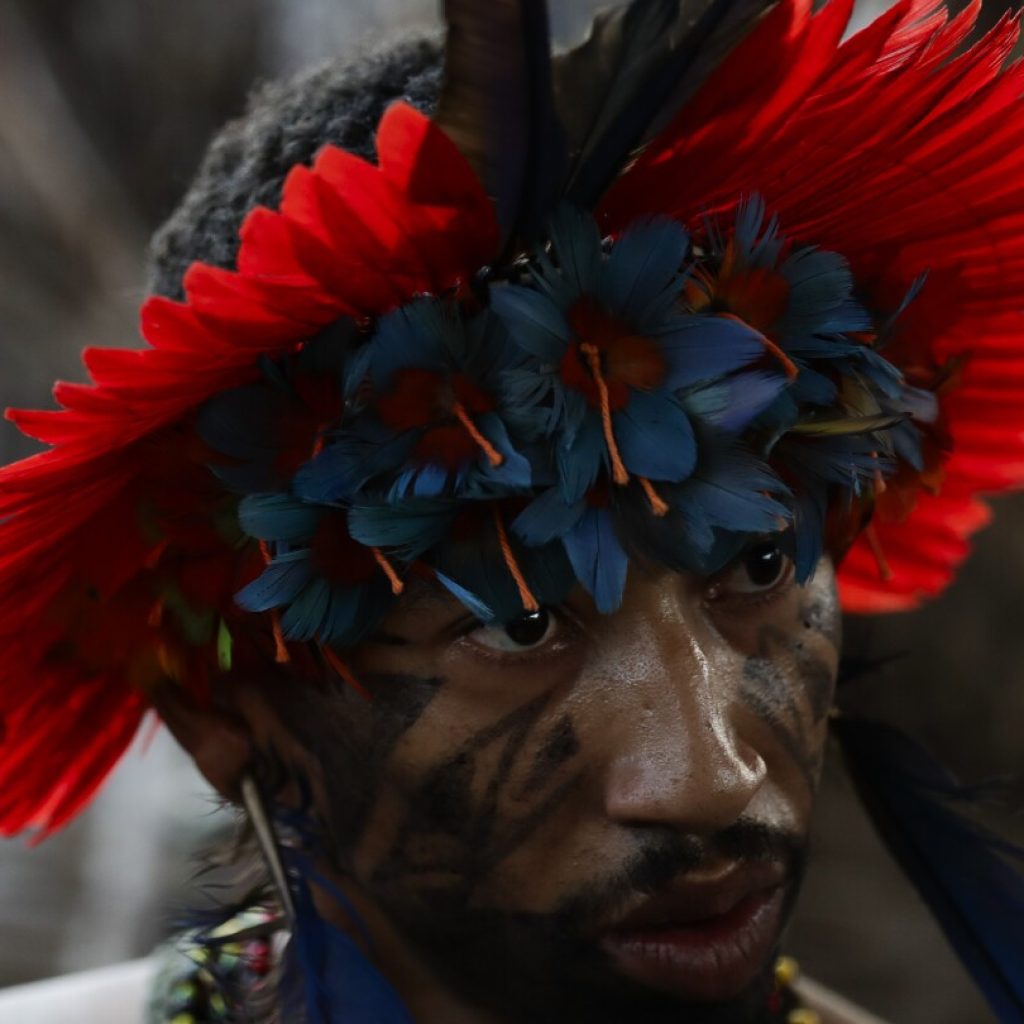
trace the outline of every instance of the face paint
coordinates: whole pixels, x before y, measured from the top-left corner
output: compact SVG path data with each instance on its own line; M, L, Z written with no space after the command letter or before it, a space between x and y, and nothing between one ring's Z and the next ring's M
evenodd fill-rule
M428 976L428 984L491 1021L757 1021L765 1001L778 934L796 895L836 666L836 616L830 569L823 565L810 587L797 587L788 571L773 579L734 567L711 581L664 572L632 575L622 610L600 616L582 595L551 611L553 625L507 630L482 626L446 597L400 605L379 635L353 652L352 665L375 699L313 691L287 704L288 725L311 755L329 867ZM710 944L731 966L726 972L700 965L696 950ZM402 992L415 1014L423 995L413 987ZM680 965L664 971L652 963L665 955ZM383 970L396 947L385 942Z

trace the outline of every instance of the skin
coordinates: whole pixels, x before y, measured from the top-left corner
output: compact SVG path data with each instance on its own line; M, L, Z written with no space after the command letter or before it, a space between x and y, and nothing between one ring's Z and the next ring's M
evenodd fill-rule
M234 794L241 772L254 765L264 790L281 804L303 804L319 824L318 867L354 902L373 941L374 957L418 1021L474 1022L758 1021L766 999L771 961L743 990L692 1000L615 974L596 941L603 927L675 881L713 879L737 864L779 864L784 870L787 909L797 890L838 665L839 617L832 567L823 561L810 584L798 587L787 562L769 585L755 580L743 558L712 579L632 566L622 608L602 617L582 591L551 613L551 626L536 646L516 646L502 627L483 627L452 599L428 584L408 592L376 634L347 659L373 698L369 703L345 688L298 687L284 679L238 680L223 690L224 710L189 708L178 693L161 695L161 712L212 782L225 794ZM325 892L318 893L320 912L347 929L350 920Z

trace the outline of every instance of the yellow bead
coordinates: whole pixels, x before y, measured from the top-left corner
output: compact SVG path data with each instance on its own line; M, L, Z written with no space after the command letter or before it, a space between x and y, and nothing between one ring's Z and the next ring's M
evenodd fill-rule
M777 959L775 967L775 982L780 987L788 987L795 983L800 974L799 966L794 958L782 956Z
M787 1016L786 1020L786 1024L822 1024L820 1015L815 1011L801 1008L790 1012Z

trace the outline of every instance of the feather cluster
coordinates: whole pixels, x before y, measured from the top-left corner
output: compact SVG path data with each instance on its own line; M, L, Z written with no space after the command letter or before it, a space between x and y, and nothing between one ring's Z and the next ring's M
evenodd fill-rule
M853 544L839 574L845 606L861 611L908 607L945 587L988 511L978 496L1024 482L1024 235L1018 230L1024 210L1024 67L1005 64L1019 33L1011 18L967 48L978 3L951 19L940 0L902 0L866 31L841 42L852 3L637 0L623 13L600 21L591 40L517 95L512 170L473 134L501 107L452 127L465 155L441 126L399 103L381 119L375 165L330 146L288 175L279 209L255 208L244 223L236 270L192 266L181 303L151 298L141 312L146 349L87 351L91 385L58 384L59 411L11 413L14 422L51 449L0 472L0 723L0 832L56 829L83 806L135 734L152 688L171 680L204 695L220 673L257 652L310 659L314 675L372 627L411 574L428 571L480 617L504 620L558 598L579 582L605 611L619 603L628 557L637 551L673 567L709 572L735 556L751 534L778 533L806 579L822 550ZM547 35L541 3L502 4L527 78ZM488 84L464 46L449 69ZM466 19L485 18L478 5L451 4Z
M230 461L218 469L223 480L245 483L238 519L245 532L263 545L268 567L236 599L246 611L278 611L284 639L344 647L356 643L377 623L411 571L426 569L482 620L507 620L565 598L578 582L606 613L621 603L630 550L643 549L672 566L713 574L754 535L781 534L796 560L799 580L807 580L825 549L825 511L836 504L862 515L879 481L902 463L922 467L918 427L935 419L933 396L909 385L881 353L884 336L854 296L850 269L838 254L789 244L756 198L741 204L728 235L709 221L696 240L675 220L647 220L603 241L592 216L566 206L554 217L547 242L515 267L517 284L491 276L486 306L439 297L418 298L377 320L362 339L353 325L310 341L299 355L269 366L266 381L213 398L199 414L203 439ZM282 462L283 436L318 407L297 394L318 391L343 397L332 419L307 418L306 459L278 490L264 486ZM257 468L247 456L247 441L262 440L265 462ZM289 389L296 410L280 415L280 395Z

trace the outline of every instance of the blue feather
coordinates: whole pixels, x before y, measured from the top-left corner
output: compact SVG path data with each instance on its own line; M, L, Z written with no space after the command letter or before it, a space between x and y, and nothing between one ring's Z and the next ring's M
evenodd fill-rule
M522 352L514 343L505 323L489 307L464 325L465 335L465 354L462 366L464 372L473 379L483 381L490 380L505 370L523 366L527 362Z
M824 551L824 534L828 500L826 488L822 486L811 486L808 490L797 494L793 506L793 528L787 535L793 546L792 554L796 581L801 584L811 579Z
M521 565L532 592L542 606L558 607L568 598L576 583L575 574L562 543L554 542L536 547L527 547L520 552Z
M622 459L629 472L654 480L678 482L688 477L696 466L697 446L692 425L684 409L674 397L662 392L648 392L632 390L627 407L614 414L614 433Z
M250 536L263 540L297 544L305 542L313 535L323 512L319 507L301 502L288 494L249 494L239 503L238 518L242 530Z
M826 334L840 333L869 332L875 329L874 319L869 311L853 299L847 299L839 305L826 317L819 322L816 328L818 332Z
M684 227L674 221L662 219L632 225L617 241L604 267L601 295L606 306L642 330L659 323L674 307L681 287L680 270L689 248L689 236Z
M788 386L787 379L781 374L755 370L736 374L716 383L691 390L680 396L683 406L693 415L711 425L730 432L738 432L772 405Z
M449 335L461 335L461 331L453 330L441 306L433 300L420 299L399 308L381 318L378 322L376 331L370 343L369 367L377 392L387 390L393 374L402 368L415 367L444 372L448 367Z
M228 491L238 494L247 494L271 492L280 487L287 487L289 482L275 465L273 458L263 461L256 461L243 464L231 465L208 464L208 468L223 484Z
M699 506L710 525L734 532L769 533L780 531L791 517L790 510L774 496L788 496L788 488L766 465L742 448L718 444L712 447L707 462L692 479L678 489L679 499L670 498L673 504Z
M216 396L201 406L197 420L197 429L201 438L215 450L230 457L248 460L271 458L280 446L280 427L290 411L292 403L288 395L263 384L259 384L230 390Z
M304 376L321 377L333 376L340 383L343 379L343 371L355 348L359 337L359 327L353 318L342 318L329 325L304 344L294 361L294 366L297 373Z
M901 370L873 349L862 345L857 352L858 369L875 384L882 393L891 399L897 399L901 396L904 385L904 378Z
M277 556L264 570L262 574L235 595L235 602L246 611L263 612L284 606L295 600L313 578L313 570L309 562L308 551L303 550Z
M584 498L570 504L565 502L558 488L549 488L533 500L517 517L512 524L512 529L527 545L535 546L544 544L563 536L575 525L586 511L587 504Z
M517 422L531 416L536 418L536 426L543 430L549 414L547 410L539 410L534 408L545 402L551 394L557 379L553 372L543 370L535 366L520 366L507 369L501 372L498 378L500 395L506 420Z
M321 624L317 631L318 637L323 643L341 646L353 642L353 638L360 630L361 620L365 623L369 617L360 614L363 609L363 587L330 586L328 605L323 614Z
M761 194L754 194L742 200L737 206L734 230L735 244L738 252L748 257L752 254L759 237L766 210L766 204Z
M474 608L474 602L483 608L488 619L506 623L523 615L523 598L502 553L496 529L492 525L483 523L475 536L467 536L440 546L434 559L435 569L447 579L445 583L467 607ZM513 534L510 538L515 559L526 580L532 594L541 605L558 605L566 598L573 582L572 574L557 542L534 548L527 547ZM468 601L451 584L467 593L473 600Z
M379 441L348 437L335 441L316 457L300 467L294 479L293 488L297 495L308 501L330 503L347 498L374 476L402 465L414 447L417 437L416 432L408 431L391 440Z
M896 405L899 410L909 415L916 421L922 423L934 423L938 417L939 409L936 393L905 384Z
M444 573L435 570L435 578L473 614L483 622L489 622L495 619L494 611L470 591L456 582Z
M404 477L399 477L399 485L393 488L389 494L389 499L396 501L408 496L428 498L442 497L448 489L449 477L449 470L443 465L433 462L428 462L419 466L408 475L409 484L408 488L399 486Z
M657 332L658 345L667 362L664 387L671 392L717 378L764 357L765 351L760 334L738 319L714 315L693 315L675 318Z
M621 604L628 568L628 557L617 536L612 518L607 509L590 508L564 539L565 549L577 579L594 599L599 612L606 614L614 612Z
M495 531L484 527L478 536L442 545L434 559L435 569L448 581L444 584L471 609L476 605L492 613L491 618L500 621L508 621L522 615L523 603L515 582L498 550ZM450 583L470 596L468 602Z
M737 218L734 232L737 253L742 265L761 267L775 267L785 240L780 236L777 216L772 216L767 225L763 225L766 209L764 199L757 193L740 202L737 208ZM720 234L716 230L713 246L721 255L722 243Z
M853 285L852 276L847 261L837 253L813 248L804 248L793 252L779 269L789 283L790 295L787 310L776 326L776 330L783 336L792 333L817 331L835 319L839 311L847 308Z
M331 585L322 577L314 577L288 606L281 617L281 629L287 639L295 641L312 641L321 631L327 615L331 598Z
M366 504L354 506L348 511L348 525L350 537L367 547L377 547L396 551L403 560L415 560L442 541L453 523L460 506L452 500L423 498L411 498L395 504Z
M909 420L892 427L889 431L895 453L917 472L924 472L924 462L921 450L921 433Z
M287 870L296 916L294 930L285 952L283 987L285 1020L303 1020L307 1024L413 1024L413 1019L392 986L350 936L323 919L316 910L309 882L310 869L306 858L289 846L283 846L281 852Z
M673 510L682 526L681 530L676 526L677 536L682 543L676 542L674 548L689 547L698 559L706 555L711 549L715 539L715 533L709 517L700 503L694 501L678 500L673 502Z
M865 346L848 340L840 334L830 333L800 333L786 338L785 351L791 358L806 360L838 360L857 356Z
M487 483L500 484L509 491L530 488L532 475L529 461L514 447L504 423L498 414L491 412L480 414L476 419L476 425L479 430L503 457L503 462L497 467L491 466L482 452L479 459L482 468L478 472L479 479Z
M572 335L562 312L547 295L532 289L511 285L492 288L490 294L491 308L504 323L514 342L524 351L548 363L557 363L562 357Z
M560 418L563 437L563 443L571 443L587 421L588 405L583 395L574 390L562 387L559 380L554 390L553 399L552 419ZM596 418L590 416L589 421L592 426Z
M557 469L563 498L569 504L576 502L593 486L601 468L606 463L607 451L599 415L591 413L585 417L581 426L570 444L559 444L555 452Z
M1024 916L1024 848L990 832L971 817L978 811L972 794L915 741L888 725L842 715L833 724L854 782L883 840L935 915L950 942L1003 1024L1024 1023L1024 946L1021 939Z
M799 374L790 387L790 395L800 406L805 404L827 406L835 402L838 394L838 387L830 378L821 373L806 366L800 366Z

